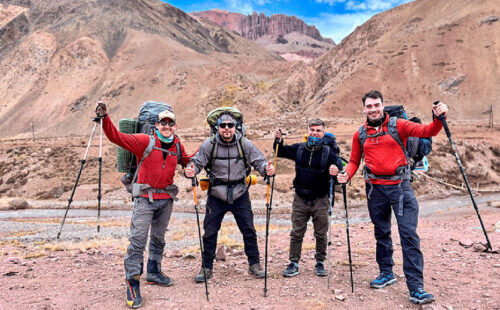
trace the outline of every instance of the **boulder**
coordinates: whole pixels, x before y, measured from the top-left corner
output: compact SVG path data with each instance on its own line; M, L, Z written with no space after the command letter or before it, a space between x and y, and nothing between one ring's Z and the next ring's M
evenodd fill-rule
M12 210L16 210L27 209L29 206L28 202L26 200L19 198L17 199L16 199L9 201L9 209Z

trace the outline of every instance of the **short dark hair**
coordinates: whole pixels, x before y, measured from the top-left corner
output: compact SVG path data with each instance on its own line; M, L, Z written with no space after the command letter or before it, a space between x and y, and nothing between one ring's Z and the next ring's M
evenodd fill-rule
M372 90L368 92L362 97L363 106L365 105L365 101L367 98L376 99L380 98L382 103L383 103L383 98L382 93L376 90Z
M322 126L323 130L325 130L325 126L326 127L324 122L320 119L313 119L308 122L308 128L310 128L312 126Z

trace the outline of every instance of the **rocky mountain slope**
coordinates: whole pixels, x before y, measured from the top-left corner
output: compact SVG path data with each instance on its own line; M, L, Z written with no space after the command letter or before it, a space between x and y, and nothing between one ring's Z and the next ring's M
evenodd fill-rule
M194 12L190 15L211 21L225 28L243 36L262 45L287 59L293 60L298 59L308 60L315 59L329 50L335 45L334 40L327 38L323 38L315 26L308 25L303 21L297 17L278 14L267 16L263 13L258 14L255 12L250 15L245 15L216 9L214 10Z
M207 102L206 109L210 108L211 97L224 96L237 88L250 97L264 91L258 85L276 77L277 73L285 70L276 69L286 63L278 56L248 40L233 34L214 24L200 22L174 7L156 0L132 0L128 1L110 0L73 1L67 0L46 1L38 0L30 1L12 0L3 2L0 12L0 90L3 99L0 108L0 136L6 137L31 132L33 122L38 135L50 135L87 134L91 126L90 118L95 100L102 99L110 105L113 119L136 115L139 105L146 100L166 101L172 104L184 126L194 126L200 124L206 111L197 104L201 101Z
M385 96L386 104L404 104L409 111L430 119L430 104L437 99L447 102L451 107L450 119L476 119L488 118L483 113L495 104L500 93L500 20L500 2L492 0L463 0L457 1L435 0L417 0L376 15L357 29L330 51L309 66L298 65L290 70L287 80L280 84L275 84L273 97L283 111L295 102L296 109L305 109L310 114L319 113L334 117L348 117L359 114L362 110L361 98L365 92L371 89L380 89Z

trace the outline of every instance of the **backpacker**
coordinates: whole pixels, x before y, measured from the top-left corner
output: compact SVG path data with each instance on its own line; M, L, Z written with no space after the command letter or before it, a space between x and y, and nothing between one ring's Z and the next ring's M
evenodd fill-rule
M244 161L246 172L245 177L249 176L252 168L248 162L246 157L243 139L245 135L245 129L243 121L243 115L237 108L229 107L220 107L207 114L207 122L211 129L211 145L209 153L210 155L208 162L205 168L208 176L209 186L222 185L223 181L216 180L211 171L212 166L217 158L216 156L218 147L217 139L215 138L218 131L217 124L219 117L223 114L230 114L236 121L235 129L241 133L241 138L237 140L238 158ZM242 178L242 182L244 182L246 178ZM204 182L208 182L205 177ZM246 183L250 186L252 183Z
M388 123L388 132L391 136L401 147L411 170L423 170L427 171L428 165L424 165L424 169L419 168L419 162L423 160L427 162L426 156L432 151L432 139L430 138L408 137L405 148L397 130L396 123L397 118L405 119L408 120L408 117L403 106L400 105L396 106L384 106L384 112L388 113L390 119ZM359 137L362 149L367 137L365 126L361 126L359 130ZM420 119L415 117L409 120L412 121L421 123Z
M176 154L160 148L155 147L155 138L154 136L155 124L159 121L158 116L160 112L167 110L173 113L172 106L166 103L151 101L145 101L142 105L137 119L121 119L119 125L119 131L130 134L139 133L148 134L150 138L147 146L139 163L134 155L121 147L118 148L118 156L117 165L118 171L126 173L121 179L127 190L132 193L132 183L134 183L138 174L138 169L146 157L150 154L154 148L178 157L178 163L182 165L182 155L180 145L180 143L176 143Z

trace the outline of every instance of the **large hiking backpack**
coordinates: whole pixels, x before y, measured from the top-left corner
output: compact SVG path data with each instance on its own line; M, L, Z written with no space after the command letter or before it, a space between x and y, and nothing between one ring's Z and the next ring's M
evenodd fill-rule
M127 173L122 178L122 182L126 186L127 190L131 191L131 184L137 176L138 172L137 170L147 156L151 153L153 149L159 149L155 147L155 139L154 135L155 125L159 120L158 117L159 113L167 110L173 113L172 106L166 103L151 101L145 101L141 107L137 119L121 119L119 125L119 131L125 133L131 134L140 133L148 134L150 138L148 145L145 150L140 162L138 164L135 155L120 147L118 149L118 153L117 168L119 172ZM178 157L178 163L182 165L182 155L180 145L180 143L176 143L176 154L169 153ZM167 152L166 150L160 149L160 150Z
M245 137L245 129L243 121L243 115L237 108L231 107L220 107L215 109L208 113L207 118L207 122L210 127L212 136L216 135L217 131L217 121L219 117L223 114L229 114L235 118L237 123L236 124L236 130L240 132Z
M246 170L246 176L250 175L251 167L247 160L244 146L243 139L245 135L245 127L243 121L243 115L237 108L229 107L221 107L215 109L208 113L207 118L207 122L211 129L211 140L210 155L208 163L205 169L208 175L211 175L210 171L215 161L217 152L218 145L217 140L215 137L218 131L217 125L217 121L221 115L226 114L230 114L236 121L236 130L241 133L241 138L237 142L238 151L240 160L241 158L244 162Z

